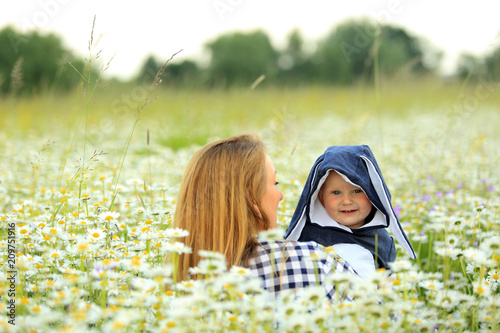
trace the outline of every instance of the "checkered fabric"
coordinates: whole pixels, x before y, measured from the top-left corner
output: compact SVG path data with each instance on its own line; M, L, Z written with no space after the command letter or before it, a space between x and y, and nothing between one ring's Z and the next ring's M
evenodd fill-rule
M299 242L283 240L279 240L272 242L261 242L257 255L250 260L250 269L253 275L260 277L263 281L263 288L273 293L275 297L282 290L302 288L311 285L322 284L328 274L335 274L343 272L349 272L356 274L352 267L347 262L342 262L336 259L331 255L327 254L320 245L312 241L306 242ZM332 299L335 293L335 287L325 285L326 296ZM309 259L314 253L317 259ZM331 269L335 266L335 270Z

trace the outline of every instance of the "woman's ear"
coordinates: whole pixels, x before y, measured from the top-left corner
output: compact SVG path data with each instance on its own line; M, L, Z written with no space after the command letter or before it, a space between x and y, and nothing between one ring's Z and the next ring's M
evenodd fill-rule
M254 211L259 218L263 218L262 217L260 210L258 206L254 200L251 200L252 204L252 207Z
M246 192L246 197L248 205L252 208L255 214L260 218L262 218L262 216L258 206L256 202L251 196L249 193L248 189Z

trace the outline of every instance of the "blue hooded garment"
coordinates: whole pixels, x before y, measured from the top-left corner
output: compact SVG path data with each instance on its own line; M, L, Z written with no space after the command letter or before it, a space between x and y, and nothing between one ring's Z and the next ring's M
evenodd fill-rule
M389 235L386 228L390 227L392 234L414 260L416 255L395 214L391 202L391 196L378 165L373 154L367 145L357 145L355 146L331 146L316 161L312 168L289 226L285 234L285 238L293 240L304 241L312 240L325 246L334 246L341 256L359 271L373 271L377 266L389 269L388 263L395 261L396 253L393 239ZM344 180L362 189L376 209L372 218L361 227L357 229L351 229L338 223L330 217L317 197L320 189L330 172L338 172ZM366 263L371 261L372 266L367 268ZM356 262L350 261L359 261L361 266L357 267Z

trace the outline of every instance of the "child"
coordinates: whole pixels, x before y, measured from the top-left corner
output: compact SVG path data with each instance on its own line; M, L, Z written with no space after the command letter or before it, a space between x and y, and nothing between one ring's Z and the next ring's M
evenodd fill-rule
M389 269L388 262L395 262L396 254L394 241L385 228L390 227L393 235L414 260L416 255L395 214L391 204L391 197L374 156L367 144L357 146L333 146L328 148L323 155L318 158L312 168L293 216L285 235L287 239L306 241L312 240L325 246L334 246L336 253L352 265L360 276L366 277L377 268Z

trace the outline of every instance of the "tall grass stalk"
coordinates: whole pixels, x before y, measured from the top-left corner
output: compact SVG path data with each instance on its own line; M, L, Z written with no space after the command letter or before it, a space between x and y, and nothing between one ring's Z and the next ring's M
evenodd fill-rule
M381 147L383 148L383 129L381 123L381 100L380 83L379 60L380 39L381 31L378 25L374 35L374 40L372 52L373 52L374 72L374 84L375 102L375 106L376 112L378 116L377 119L377 123L380 135L378 136L379 138Z
M148 168L149 178L147 183L145 179L144 181L145 199L146 202L150 202L154 201L153 195L153 191L147 191L149 190L148 183L150 187L153 184L152 173L151 148L150 147L150 133L149 129L147 129L147 133L146 142L147 148ZM150 196L149 201L148 198L148 193Z
M150 103L154 102L155 99L150 99L151 95L156 88L162 81L161 77L167 64L178 54L183 50L181 49L172 55L162 66L157 72L155 77L148 90L143 104L138 107L133 124L132 125L123 150L118 163L117 173L115 175L113 182L113 192L111 201L109 206L109 210L111 210L114 204L118 191L118 184L128 150L134 133L143 111L146 105Z
M89 55L88 54L86 74L83 74L69 62L69 64L80 76L83 82L84 87L85 105L83 145L82 160L82 164L86 160L87 146L88 123L90 103L92 97L98 86L103 74L109 67L114 56L104 65L100 69L94 83L92 80L92 74L94 43L94 35L96 19L96 15L94 15L88 47ZM81 198L85 177L86 168L82 165L81 169L78 191L78 198ZM101 51L98 51L94 58L97 60L100 56ZM80 206L78 206L78 213L80 210Z

